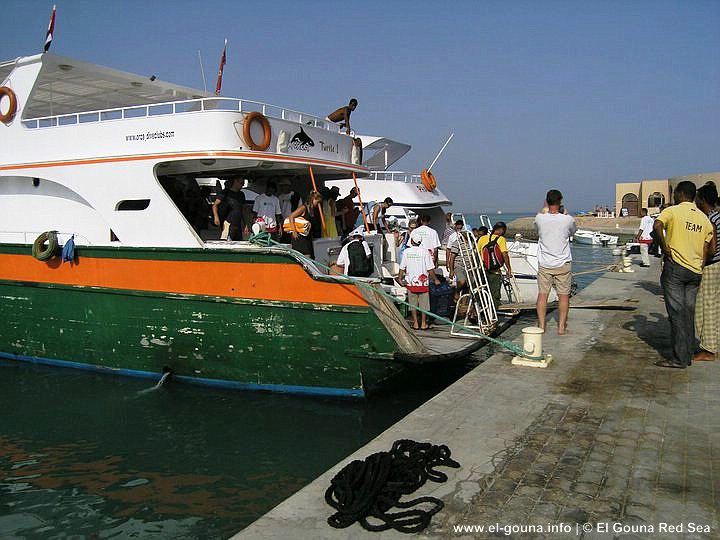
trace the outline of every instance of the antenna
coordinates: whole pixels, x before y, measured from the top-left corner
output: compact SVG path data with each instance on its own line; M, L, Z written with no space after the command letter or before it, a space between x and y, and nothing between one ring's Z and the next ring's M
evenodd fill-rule
M431 164L428 168L428 172L430 171L446 147L454 136L454 133L452 133L434 159Z
M204 90L207 94L207 89L205 76L204 72L202 59L200 50L198 48L198 56L200 67L203 82Z

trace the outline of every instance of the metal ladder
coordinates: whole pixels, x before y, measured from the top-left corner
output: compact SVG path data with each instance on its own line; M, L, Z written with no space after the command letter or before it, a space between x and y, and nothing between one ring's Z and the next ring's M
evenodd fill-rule
M468 291L459 296L455 309L453 319L453 325L450 332L451 336L477 337L473 334L466 332L465 328L479 331L484 334L492 332L497 325L498 319L482 261L476 248L474 236L469 231L458 231L458 241L459 255L465 266L468 282ZM460 316L460 307L467 302L467 309L464 314Z

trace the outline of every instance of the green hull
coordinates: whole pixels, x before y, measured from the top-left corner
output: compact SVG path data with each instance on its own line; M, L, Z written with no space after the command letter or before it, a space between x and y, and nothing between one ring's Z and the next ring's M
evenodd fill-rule
M358 396L401 369L392 359L399 346L370 307L292 302L94 288L43 283L0 280L0 301L3 317L0 327L0 355L8 358L102 370L108 369L129 375L158 376L167 367L175 376L203 384L269 390Z

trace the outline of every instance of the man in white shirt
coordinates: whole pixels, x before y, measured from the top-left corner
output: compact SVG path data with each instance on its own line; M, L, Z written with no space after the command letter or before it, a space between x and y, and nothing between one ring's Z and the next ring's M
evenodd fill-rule
M430 252L435 267L437 266L438 260L438 249L441 245L439 237L437 232L429 226L431 219L429 215L424 214L419 217L420 226L414 231L421 239L420 247L426 249Z
M430 310L429 295L429 279L433 279L434 285L441 285L434 271L435 266L428 250L420 246L422 239L416 228L410 236L410 246L404 251L397 280L399 284L406 287L408 296L408 302L411 307L412 327L416 330L428 330L426 312ZM417 308L422 309L420 326L418 325Z
M364 277L370 276L373 272L372 255L370 247L367 242L363 239L364 227L358 227L350 233L351 241L344 245L339 254L335 264L339 267L338 271L349 276Z
M637 236L637 239L640 244L640 250L642 261L641 267L650 267L649 248L653 241L651 234L654 226L654 219L648 215L648 208L642 208L641 213L642 216L639 229Z
M554 286L558 295L558 335L564 335L567 331L567 321L569 310L569 298L572 284L570 238L577 230L574 218L560 212L562 201L562 195L559 190L551 189L546 196L548 212L536 214L535 225L538 232L538 294L536 306L539 327L544 330L548 298L550 290Z
M254 201L253 208L253 219L263 218L266 230L271 233L276 233L279 229L278 224L282 224L282 212L279 200L275 194L277 193L277 185L273 182L269 180L266 184L265 193L257 196Z

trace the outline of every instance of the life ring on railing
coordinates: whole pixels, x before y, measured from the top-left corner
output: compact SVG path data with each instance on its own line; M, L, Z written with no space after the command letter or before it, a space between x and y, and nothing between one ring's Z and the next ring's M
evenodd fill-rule
M433 174L429 170L425 169L421 173L421 178L423 186L429 191L433 191L437 187L437 183Z
M7 96L9 101L9 106L7 112L3 113L0 113L0 122L7 122L11 121L14 117L16 113L17 109L17 99L16 95L13 90L8 87L0 87L0 100L3 96Z
M251 150L260 151L265 151L270 146L271 138L271 127L269 121L261 112L253 111L248 114L245 118L243 128L243 138ZM256 144L251 135L250 128L254 121L259 121L263 129L263 140L261 145Z
M40 261L46 261L57 255L59 246L57 234L57 231L47 231L40 234L35 241L32 248L32 253L33 257Z

